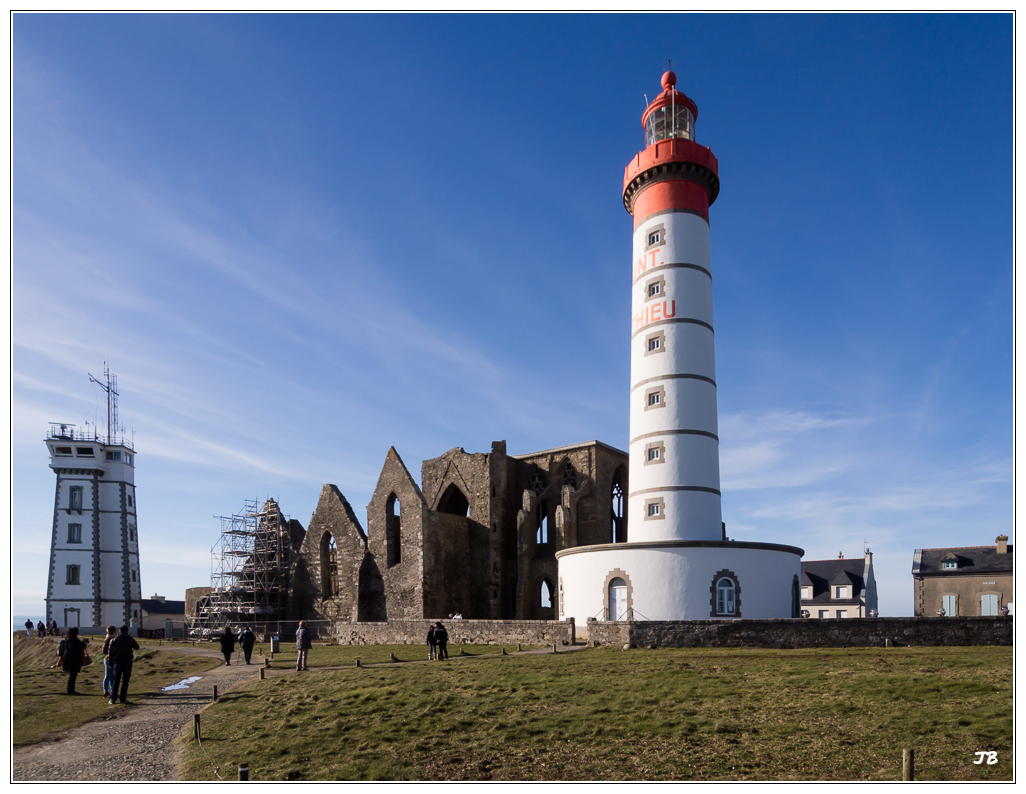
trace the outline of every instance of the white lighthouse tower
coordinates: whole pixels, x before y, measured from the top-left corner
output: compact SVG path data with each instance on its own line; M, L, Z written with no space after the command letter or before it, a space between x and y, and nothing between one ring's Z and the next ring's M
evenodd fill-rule
M712 289L714 271L710 253L709 209L719 194L718 161L709 148L695 142L696 103L676 88L676 75L668 70L662 77L662 91L641 116L646 148L634 157L624 171L623 204L633 218L630 422L627 542L574 548L558 552L563 613L582 625L589 618L604 620L671 620L797 617L800 609L799 584L801 549L777 544L727 540L722 525Z
M46 439L51 467L57 475L46 606L47 621L53 619L62 627L78 626L83 633L101 633L104 626L128 624L140 618L141 598L134 476L135 452L131 444L117 432L117 382L105 365L104 382L90 376L106 393L108 410L106 435L76 430L74 425L54 423Z

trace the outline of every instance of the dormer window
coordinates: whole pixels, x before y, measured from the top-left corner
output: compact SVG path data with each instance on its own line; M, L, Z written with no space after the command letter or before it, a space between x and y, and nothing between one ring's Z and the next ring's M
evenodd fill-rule
M848 590L848 586L834 586L834 599L844 599L849 598Z
M958 563L954 560L947 560L942 562L942 570L954 570L958 568Z

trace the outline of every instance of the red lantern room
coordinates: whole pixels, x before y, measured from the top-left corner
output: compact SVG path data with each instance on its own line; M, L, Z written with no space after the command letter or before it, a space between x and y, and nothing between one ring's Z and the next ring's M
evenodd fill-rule
M677 89L675 72L667 71L662 77L663 90L646 109L642 117L642 125L645 130L646 149L638 154L625 169L623 198L625 209L635 217L635 229L646 217L673 209L694 212L708 220L708 209L719 194L718 161L709 148L695 143L695 121L697 117L697 104Z

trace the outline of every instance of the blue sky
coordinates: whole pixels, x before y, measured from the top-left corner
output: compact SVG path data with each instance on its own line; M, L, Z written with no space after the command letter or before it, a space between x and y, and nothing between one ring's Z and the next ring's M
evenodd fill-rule
M19 15L13 20L13 610L39 615L45 594L54 482L43 441L50 421L104 421L103 393L87 380L108 362L120 381L122 422L135 435L143 592L175 598L208 581L220 516L269 495L306 526L324 482L338 485L362 519L386 453L393 444L411 470L454 446L485 452L500 438L514 455L597 438L625 450L628 430L631 222L621 203L623 167L645 145L639 118L670 56L681 88L698 103L697 138L719 157L722 191L711 212L724 520L731 538L795 544L816 560L873 550L883 615L912 614L912 552L919 547L986 545L1013 530L1013 32L1011 15L646 15L620 16Z

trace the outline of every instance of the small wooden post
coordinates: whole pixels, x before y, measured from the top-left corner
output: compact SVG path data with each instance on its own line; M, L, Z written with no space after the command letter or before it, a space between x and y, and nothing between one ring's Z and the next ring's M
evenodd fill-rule
M506 651L505 647L503 647L501 653L501 655L507 655L507 651Z
M158 637L158 647L162 647L162 639L159 639Z
M241 781L249 781L249 770L248 763L241 763L238 768L238 779Z
M390 653L390 660L393 662L397 662L398 660L394 653Z
M517 650L518 652L522 651L521 643L517 643Z
M903 749L902 770L902 781L914 781L914 749L910 748Z
M212 698L212 702L216 702L218 699L218 689L217 685L214 685L213 688Z
M359 658L357 658L356 661L356 666L357 668L361 667L361 662Z
M553 644L552 649L553 654L557 653L557 648L556 644Z
M196 741L199 742L201 741L200 714L194 714L194 732Z
M260 669L259 667L259 680L265 680L265 675L266 669L265 667L261 667Z

